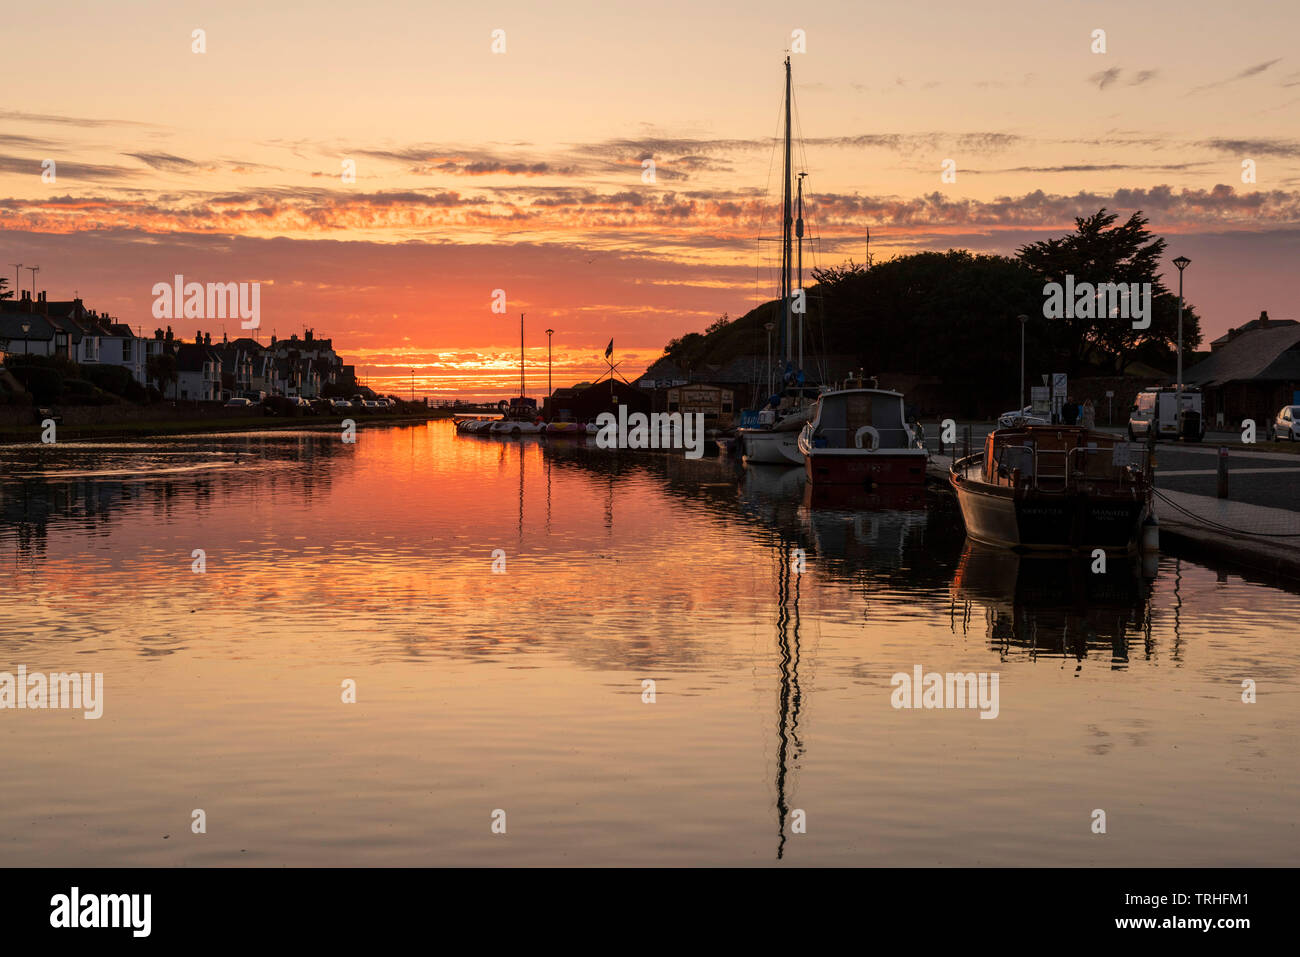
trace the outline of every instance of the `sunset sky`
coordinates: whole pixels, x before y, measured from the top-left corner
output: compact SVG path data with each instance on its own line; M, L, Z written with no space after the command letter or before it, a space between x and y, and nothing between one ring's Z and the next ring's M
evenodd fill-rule
M807 52L792 55L813 247L804 254L808 266L862 260L868 228L875 257L953 247L1001 253L1072 227L1072 217L1099 209L1144 210L1175 255L1191 257L1186 289L1212 337L1259 314L1300 319L1292 278L1300 252L1300 6L1273 2L960 2L659 4L138 2L8 8L0 115L0 274L14 280L13 262L40 266L35 285L57 300L75 294L151 334L152 285L180 273L190 280L262 282L262 340L315 328L376 384L408 387L410 369L427 395L509 394L517 385L518 313L527 312L530 393L545 389L546 328L553 327L557 386L594 375L610 337L631 379L674 337L773 297L776 214L782 59L795 29L805 31ZM179 320L177 333L221 332L220 323ZM495 288L507 293L508 315L489 310ZM940 182L943 160L956 162L956 183ZM1105 29L1107 53L1091 53L1095 29ZM657 183L642 182L644 158L655 159ZM206 53L192 53L193 30L206 30ZM506 52L492 53L492 31L505 30ZM1257 183L1241 181L1246 159L1255 161ZM342 182L343 161L355 162L356 183ZM42 181L45 160L55 160L55 183Z

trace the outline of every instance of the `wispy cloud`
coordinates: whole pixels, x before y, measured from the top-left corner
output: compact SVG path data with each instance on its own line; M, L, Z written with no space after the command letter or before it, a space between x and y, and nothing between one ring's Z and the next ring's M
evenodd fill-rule
M1202 85L1189 90L1187 95L1193 94L1216 88L1263 73L1281 60L1280 57L1250 66L1231 76L1211 83Z
M165 153L125 153L155 169L167 171L187 171L199 168L199 164L191 160Z
M82 127L153 127L153 124L136 121L105 118L95 118L77 117L58 114L45 114L8 110L0 110L0 121L41 123Z
M1095 73L1088 77L1088 82L1097 85L1100 90L1104 90L1115 83L1118 79L1121 73L1121 68L1113 67L1106 70Z

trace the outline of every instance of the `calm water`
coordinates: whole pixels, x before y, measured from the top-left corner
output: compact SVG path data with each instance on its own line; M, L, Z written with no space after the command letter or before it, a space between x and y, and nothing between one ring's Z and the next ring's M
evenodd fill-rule
M1073 562L1026 561L967 547L951 510L850 513L806 506L798 470L740 474L724 461L604 452L579 445L463 438L444 422L360 433L356 446L308 432L0 449L0 670L104 672L105 714L97 722L70 711L0 710L0 864L118 865L865 864L1296 864L1299 597L1165 556L1151 586L1117 560L1102 577ZM891 675L923 670L997 673L1001 706L995 720L971 710L902 710L891 707ZM1258 703L1241 703L1242 679L1257 681ZM1091 833L1093 809L1107 812L1107 834ZM207 834L190 832L194 808L206 812ZM491 833L493 810L506 811L506 834ZM356 704L341 701L344 680L356 681ZM192 571L194 549L206 553L206 573ZM643 702L643 680L655 681L655 702ZM806 833L792 833L794 811L806 817Z

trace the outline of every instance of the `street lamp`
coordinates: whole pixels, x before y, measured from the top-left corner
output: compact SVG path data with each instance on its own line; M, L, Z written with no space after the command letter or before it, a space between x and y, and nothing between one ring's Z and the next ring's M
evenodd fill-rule
M411 380L411 401L413 404L415 400L414 389L414 384L415 370L410 370Z
M20 324L24 335L24 355L27 355L29 350L28 341L28 334L31 326L30 322L25 321Z
M545 331L548 338L548 389L547 394L549 399L552 392L551 370L552 350L552 342L551 338L553 334L554 330L549 328Z
M1191 261L1187 257L1181 256L1172 260L1179 272L1178 334L1177 345L1177 389L1181 393L1183 386L1182 363L1183 319L1183 272Z
M1028 317L1024 314L1018 316L1021 327L1020 381L1019 398L1019 404L1018 408L1022 413L1025 406L1024 401L1025 361L1025 331Z

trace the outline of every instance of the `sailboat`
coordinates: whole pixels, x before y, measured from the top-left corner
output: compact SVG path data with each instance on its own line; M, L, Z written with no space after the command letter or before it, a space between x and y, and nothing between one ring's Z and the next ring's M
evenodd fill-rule
M520 325L521 343L520 368L521 386L520 395L511 399L503 418L492 422L489 429L491 435L515 437L540 433L546 428L539 414L536 400L525 395L524 349L524 314L521 313Z
M798 446L798 434L812 414L812 401L820 390L805 384L802 368L803 356L802 310L798 312L798 333L792 336L792 301L795 290L791 285L792 239L798 236L799 290L802 294L802 242L804 233L802 183L805 173L798 173L797 201L793 198L791 154L791 65L788 55L785 61L785 111L782 201L781 327L778 342L781 352L780 366L784 367L780 391L772 395L759 413L757 427L743 427L736 430L736 444L746 464L802 465L804 457ZM792 337L797 344L797 365L792 354ZM796 202L797 219L792 217L792 201Z

